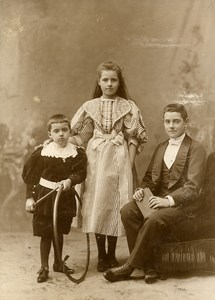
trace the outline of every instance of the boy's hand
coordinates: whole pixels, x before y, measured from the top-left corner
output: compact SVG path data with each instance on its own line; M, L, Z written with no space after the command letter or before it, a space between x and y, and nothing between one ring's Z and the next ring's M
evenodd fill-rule
M140 189L137 189L135 193L133 195L133 199L140 202L143 200L144 195L144 191L141 187Z
M33 198L28 198L26 201L25 210L30 213L33 213L34 209L34 206L35 202Z
M63 191L66 191L70 189L71 187L71 179L67 179L65 180L61 180L63 181L59 182L60 183L58 184L63 186Z

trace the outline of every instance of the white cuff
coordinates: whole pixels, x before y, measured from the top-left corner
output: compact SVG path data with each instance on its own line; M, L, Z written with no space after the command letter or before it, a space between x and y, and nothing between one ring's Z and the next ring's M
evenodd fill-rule
M167 198L169 201L170 208L171 207L175 206L175 203L173 197L168 195L169 196L164 197Z
M134 193L135 193L139 190L145 190L143 188L139 187L135 189Z

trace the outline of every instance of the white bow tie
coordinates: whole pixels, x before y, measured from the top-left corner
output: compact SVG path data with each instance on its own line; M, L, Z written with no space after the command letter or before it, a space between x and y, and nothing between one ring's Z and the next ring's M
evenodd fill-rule
M170 139L169 141L169 145L171 145L180 146L181 142L180 140Z

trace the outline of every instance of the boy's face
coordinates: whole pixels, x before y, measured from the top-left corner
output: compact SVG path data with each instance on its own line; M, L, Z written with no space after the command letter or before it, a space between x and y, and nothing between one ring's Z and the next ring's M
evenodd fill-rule
M169 138L173 138L174 139L182 135L185 131L186 125L188 121L188 119L184 120L179 112L166 112L164 115L164 124L165 130Z
M49 137L50 138L57 144L62 147L64 147L67 145L70 135L70 131L69 126L67 122L62 122L64 123L55 123L51 124L51 129L48 133Z

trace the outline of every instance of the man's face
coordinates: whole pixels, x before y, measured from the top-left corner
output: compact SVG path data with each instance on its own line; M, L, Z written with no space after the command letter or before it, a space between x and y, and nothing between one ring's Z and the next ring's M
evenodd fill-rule
M174 139L182 135L185 131L186 125L188 121L188 119L184 120L179 112L166 112L164 115L164 124L165 130L169 138L173 138Z

